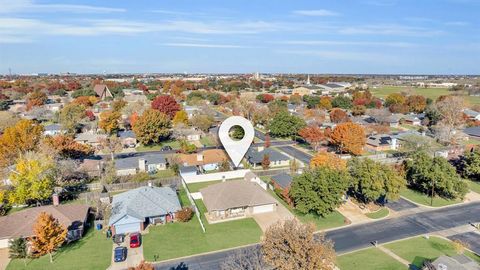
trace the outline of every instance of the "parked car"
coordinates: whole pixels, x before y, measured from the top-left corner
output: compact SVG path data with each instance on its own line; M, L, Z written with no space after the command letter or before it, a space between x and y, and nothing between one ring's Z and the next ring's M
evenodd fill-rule
M116 247L114 250L114 261L117 262L121 262L126 260L127 256L127 248L125 247Z
M113 242L117 244L118 245L119 245L124 242L125 236L125 234L115 234L112 238Z
M171 151L172 149L172 147L167 145L168 146L163 146L161 149L161 151Z
M138 233L132 233L130 236L130 248L136 248L140 246L141 244L141 235Z

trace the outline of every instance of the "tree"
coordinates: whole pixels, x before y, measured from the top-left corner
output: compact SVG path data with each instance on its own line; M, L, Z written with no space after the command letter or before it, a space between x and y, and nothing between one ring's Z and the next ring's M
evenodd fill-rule
M265 148L269 148L271 145L271 139L269 134L267 133L265 136L264 146Z
M191 124L201 129L202 131L207 132L214 122L214 118L210 115L204 114L196 114L198 115L194 115L191 119Z
M347 162L336 155L332 153L326 152L319 152L311 159L310 163L310 167L313 168L325 166L333 169L340 170L345 170Z
M64 226L60 224L58 220L51 215L43 211L38 217L35 223L33 228L34 236L31 241L32 247L34 251L36 256L42 256L48 253L50 256L50 261L52 264L53 260L52 253L56 251L64 242L66 239L67 234L67 230Z
M180 106L172 96L166 95L159 95L161 96L157 96L152 102L151 105L152 109L158 110L159 111L165 114L171 119L175 116L176 113L180 110Z
M299 117L294 115L290 115L287 111L283 111L276 114L269 124L270 134L276 137L287 137L297 135L299 130L306 126L305 121Z
M83 158L93 154L95 150L91 146L84 144L76 142L72 137L64 135L56 135L52 137L48 136L43 141L48 149L53 149L55 154L60 156L64 158L70 158L74 159Z
M366 107L363 105L355 105L352 109L352 113L354 116L363 115L364 115L366 111Z
M180 143L180 147L182 152L188 154L195 153L197 150L197 148L195 144L190 143L186 140L181 140Z
M323 131L317 126L309 126L302 128L298 133L302 138L310 144L315 151L317 151L318 147L320 144L325 138Z
M269 94L261 94L257 95L256 99L261 102L264 103L268 103L274 100L275 99L273 95Z
M81 105L73 103L70 103L65 106L60 112L59 117L59 121L63 128L70 134L75 134L80 125L81 120L86 116L85 112L85 108Z
M0 133L4 131L7 128L15 125L20 119L17 115L11 112L7 111L0 111Z
M9 201L13 204L25 204L34 201L42 201L50 198L53 192L54 178L54 165L52 159L40 153L29 152L17 159L14 169L9 176L13 188L9 194Z
M480 181L480 150L477 148L472 151L465 154L461 162L461 170L464 177L469 178L475 181Z
M351 99L345 96L338 96L334 98L331 103L333 108L351 109L352 107L352 103Z
M262 255L261 248L253 247L243 248L228 256L225 261L221 265L221 270L261 270L268 269L268 267L264 261Z
M463 199L468 191L467 185L457 174L455 169L444 157L430 157L426 152L415 152L404 163L406 175L407 183L409 187L431 196L432 198L436 195L449 199Z
M118 112L120 112L127 104L127 102L122 99L119 99L112 102L112 110Z
M426 104L426 99L424 96L420 95L410 95L412 96L408 96L406 100L406 104L409 108L411 112L420 113L424 111L426 107L427 103Z
M34 123L33 121L29 120L20 120L13 126L6 128L3 133L0 137L0 168L4 168L12 164L17 159L19 155L36 149L41 139L43 132L43 127Z
M193 216L193 211L191 207L183 207L182 209L177 211L175 214L176 221L177 220L181 222L188 222Z
M224 159L221 163L219 169L219 170L223 172L228 171L232 170L231 169L231 167L229 161L226 159Z
M9 240L9 258L14 259L23 259L24 264L26 267L26 259L28 256L27 241L24 237L20 237L18 238Z
M313 109L318 107L320 103L320 98L321 97L315 96L304 95L303 98L304 101L306 102L308 110L309 109Z
M437 130L443 136L440 136L440 140L449 142L454 140L454 136L456 135L456 131L464 122L463 114L464 102L463 98L458 96L446 96L435 103L435 107L441 116L441 119L436 126Z
M399 93L392 93L388 95L385 100L385 107L389 107L392 105L401 105L405 104L406 100L405 96Z
M307 270L330 270L334 268L335 260L335 252L333 248L333 243L325 239L324 233L314 235L315 228L313 224L305 225L294 219L277 222L268 228L261 243L261 247L264 260L268 264L279 270L294 270L298 269Z
M319 107L320 109L329 110L332 108L331 98L327 96L323 96L320 99L318 108Z
M347 172L343 170L338 170L327 167L318 167L314 169L305 171L300 175L295 176L290 188L289 194L294 203L296 210L304 214L313 213L322 216L326 216L342 203L342 197L346 192L349 182L349 176Z
M270 159L268 154L264 154L261 164L263 169L265 170L269 169L270 163Z
M374 202L378 201L381 199L395 200L399 198L400 190L406 186L406 182L404 178L387 165L379 163L367 158L362 159L355 158L349 161L349 171L353 184L353 191L356 198L365 203Z
M350 153L354 155L360 155L366 142L365 133L363 127L354 123L348 122L346 123L342 123L336 126L333 131L330 137L332 143L338 147L340 151Z
M27 98L27 109L29 110L32 108L36 106L40 106L45 104L48 98L47 99L47 95L43 92L39 91L35 91L31 93L30 93Z
M112 134L119 130L120 125L121 113L117 111L105 111L100 114L100 116L99 127L107 132L107 133Z
M350 119L349 118L347 114L344 110L337 108L335 108L331 110L330 114L330 118L332 122L337 123L341 123L346 122Z
M291 104L295 104L297 105L302 103L302 97L298 94L294 94L289 97L289 101Z
M76 98L71 102L74 104L81 105L85 107L83 108L88 108L92 106L96 103L98 102L98 98L94 96L81 96Z
M151 109L144 112L135 122L133 126L133 130L137 138L142 144L147 145L153 143L159 143L162 139L166 139L170 134L170 121L167 115L163 113L156 110Z
M100 148L110 154L111 160L113 161L115 156L113 155L117 152L122 151L123 147L121 140L115 135L110 136L105 138L101 138L99 142L100 144Z
M173 119L172 118L172 123L174 126L183 125L185 126L188 125L188 117L187 113L183 110L181 110L177 112L176 113Z

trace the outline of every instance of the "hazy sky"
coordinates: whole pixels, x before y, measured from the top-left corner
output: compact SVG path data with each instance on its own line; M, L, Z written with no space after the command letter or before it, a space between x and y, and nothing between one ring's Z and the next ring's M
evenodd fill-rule
M367 0L347 1L237 0L201 1L197 0L129 1L125 0L107 1L68 1L0 0L0 73L7 73L10 67L14 73L57 72L98 73L103 72L250 72L341 73L480 74L480 0Z

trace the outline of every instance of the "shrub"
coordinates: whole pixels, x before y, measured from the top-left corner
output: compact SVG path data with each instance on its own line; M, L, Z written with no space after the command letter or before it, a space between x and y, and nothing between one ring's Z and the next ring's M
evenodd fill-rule
M188 222L193 216L193 210L189 207L185 207L178 211L177 211L175 216L177 221L184 222Z

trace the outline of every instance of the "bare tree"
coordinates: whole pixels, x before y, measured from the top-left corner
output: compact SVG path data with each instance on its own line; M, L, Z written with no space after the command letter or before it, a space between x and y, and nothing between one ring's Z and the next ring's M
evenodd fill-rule
M457 129L461 127L464 123L463 114L464 102L463 97L457 96L447 96L441 100L436 102L435 107L441 116L441 120L439 122L435 127L436 134L439 139L446 142L454 142Z
M221 270L259 270L272 269L267 266L263 259L260 247L247 247L249 248L244 248L234 253L227 257L225 261L221 265Z
M115 152L118 152L122 150L123 148L123 146L120 140L117 136L114 135L109 137L99 139L101 149L106 151L106 152L110 154L112 162L113 160L114 162L114 156Z

